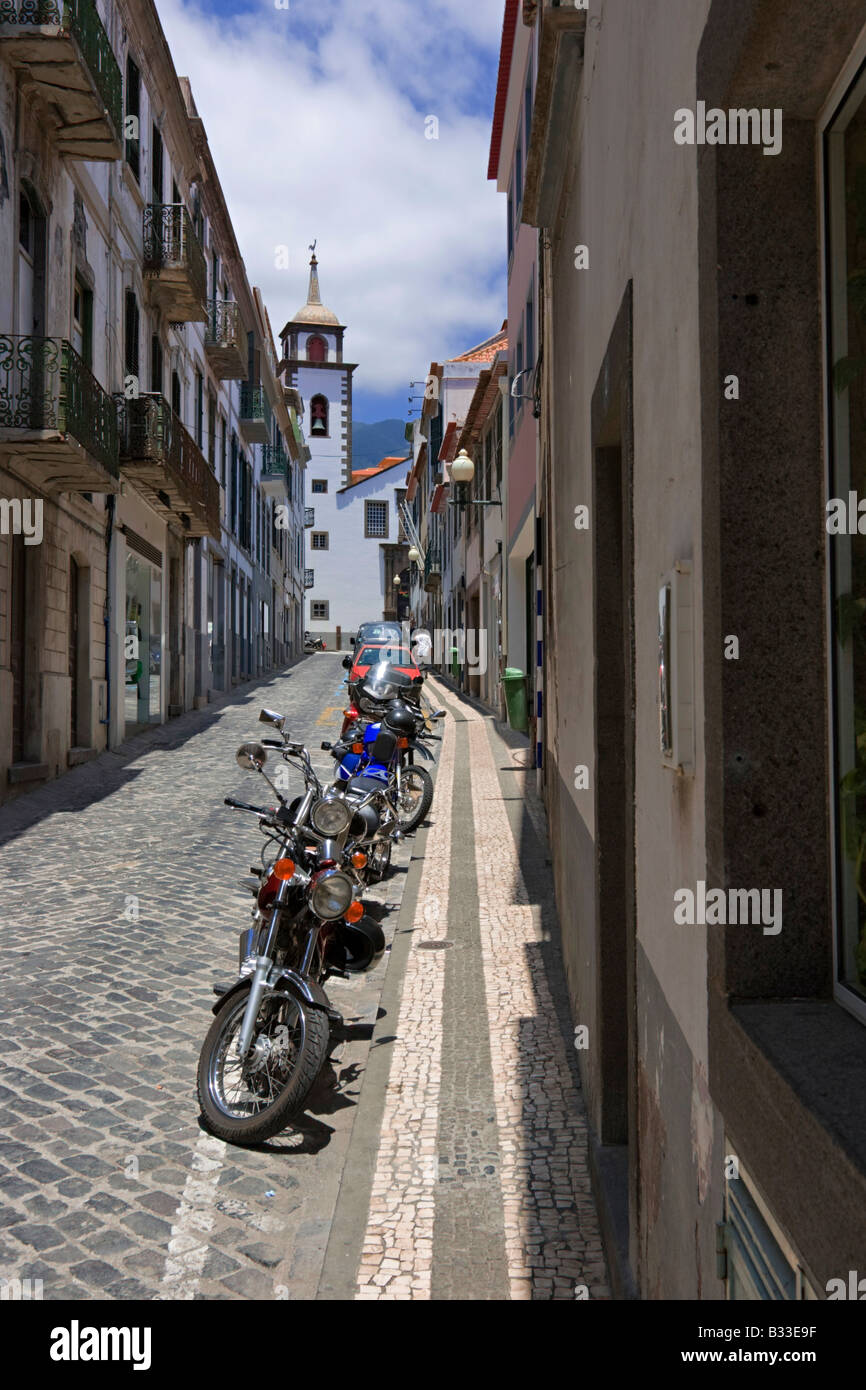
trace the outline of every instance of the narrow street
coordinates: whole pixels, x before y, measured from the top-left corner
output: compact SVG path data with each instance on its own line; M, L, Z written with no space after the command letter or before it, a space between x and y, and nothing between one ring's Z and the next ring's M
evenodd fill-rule
M395 871L374 891L390 948L371 974L328 986L347 1028L302 1120L256 1151L227 1147L199 1127L194 1068L210 1015L212 980L232 976L249 901L238 886L261 848L254 820L225 809L224 795L260 800L233 760L236 744L255 735L261 705L287 712L292 735L307 740L321 772L332 766L318 744L338 731L344 671L328 652L202 712L188 714L0 811L5 890L0 924L6 1003L0 1037L5 1135L0 1141L0 1267L6 1277L42 1279L45 1299L608 1298L609 1292L588 1173L586 1132L556 931L543 817L526 769L525 740L502 740L491 720L431 680L427 693L448 708L428 825L398 848Z

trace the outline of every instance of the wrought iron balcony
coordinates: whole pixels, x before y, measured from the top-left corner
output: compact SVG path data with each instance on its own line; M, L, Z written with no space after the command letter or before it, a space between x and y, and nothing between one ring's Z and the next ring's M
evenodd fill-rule
M304 528L313 527L315 524L315 508L311 507L304 507Z
M165 398L160 393L149 393L132 400L117 399L121 433L120 462L122 474L173 527L192 537L208 535L220 540L220 487L204 456Z
M0 335L0 454L20 456L27 459L28 473L36 487L47 493L65 491L118 492L118 435L114 403L67 340L37 336Z
M304 569L304 588L306 589L314 587L314 569Z
M187 209L182 203L152 203L145 206L143 218L143 254L144 274L149 283L150 302L159 307L171 322L208 321L206 301L207 278L205 258Z
M282 444L264 444L262 450L261 487L267 495L278 497L285 497L288 484L287 472L288 456Z
M205 332L205 352L214 375L219 379L243 379L247 373L247 346L246 337L237 302L213 297L207 301L207 326Z
M439 548L428 546L425 557L424 566L424 589L428 592L440 589L442 581L441 568L441 556Z
M78 160L116 160L122 156L122 85L120 69L93 0L7 0L0 0L0 50L15 66L25 70L37 93L43 98L57 125L56 141L59 153Z
M239 424L250 443L266 443L271 436L271 411L264 388L260 385L255 385L247 381L241 385Z

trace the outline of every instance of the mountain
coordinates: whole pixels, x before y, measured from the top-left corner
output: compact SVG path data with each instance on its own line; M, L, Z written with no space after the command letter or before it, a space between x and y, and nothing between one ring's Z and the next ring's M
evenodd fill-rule
M375 466L386 456L408 457L410 450L405 438L405 421L398 419L389 419L374 423L353 422L352 431L352 470L359 470Z

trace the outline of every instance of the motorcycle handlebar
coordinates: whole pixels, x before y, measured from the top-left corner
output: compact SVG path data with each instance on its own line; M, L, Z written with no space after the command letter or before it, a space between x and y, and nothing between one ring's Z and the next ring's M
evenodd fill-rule
M243 810L257 814L270 817L273 812L268 808L258 807L251 804L242 802L233 797L225 797L223 803L233 809Z

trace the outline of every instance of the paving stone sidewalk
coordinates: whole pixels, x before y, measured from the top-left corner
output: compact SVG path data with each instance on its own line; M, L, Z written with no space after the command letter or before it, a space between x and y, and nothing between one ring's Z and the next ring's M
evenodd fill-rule
M263 704L289 713L291 731L314 747L338 731L344 673L334 654L318 654L280 677L237 691L217 707L189 714L0 810L0 948L4 963L0 1016L0 1278L42 1279L44 1299L307 1299L315 1295L388 956L371 975L328 986L350 1035L313 1095L309 1115L258 1151L230 1148L200 1130L195 1090L196 1059L211 1017L213 979L231 977L237 962L237 933L248 923L250 898L236 886L259 856L261 840L254 820L225 809L225 794L266 801L233 760L238 743L262 733L256 717ZM412 850L408 841L397 855L397 872L374 893L388 910L399 903ZM397 913L385 910L383 925L390 940ZM333 768L327 753L316 753L321 770Z
M348 1172L363 1172L340 1192L319 1297L385 1300L609 1299L610 1291L588 1168L588 1132L577 1070L558 936L543 813L524 749L514 749L478 707L431 681L430 690L449 708L423 862L413 865L382 1000L386 1015L373 1037L383 1048L370 1058ZM375 1153L357 1153L362 1134Z

